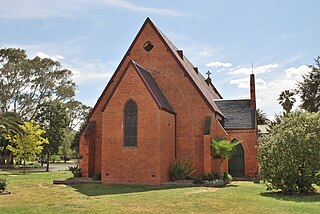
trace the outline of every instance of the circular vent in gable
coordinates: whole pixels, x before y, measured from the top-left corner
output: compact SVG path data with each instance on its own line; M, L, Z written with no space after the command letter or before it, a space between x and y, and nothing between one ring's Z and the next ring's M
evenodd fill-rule
M144 50L148 52L149 52L153 49L154 45L149 41L147 41L143 46Z

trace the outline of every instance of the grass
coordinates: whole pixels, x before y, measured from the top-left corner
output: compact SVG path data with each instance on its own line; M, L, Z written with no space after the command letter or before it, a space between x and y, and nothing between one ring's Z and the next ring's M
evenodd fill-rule
M224 188L196 187L176 188L157 186L119 185L108 185L92 184L68 186L51 184L53 179L62 179L71 177L70 172L29 172L25 175L21 175L20 171L11 170L9 171L0 171L0 174L5 175L9 181L8 190L14 193L10 195L0 195L0 213L317 213L320 209L320 194L307 195L303 196L291 196L268 192L262 184L255 184L251 182L235 182L231 186Z

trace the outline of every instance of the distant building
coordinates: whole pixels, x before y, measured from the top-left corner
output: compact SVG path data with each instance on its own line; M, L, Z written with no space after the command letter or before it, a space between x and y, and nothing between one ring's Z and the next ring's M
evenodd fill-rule
M258 125L258 137L262 136L269 133L269 128L271 128L267 125Z
M258 169L257 156L257 145L256 105L254 75L250 75L250 99L232 100L224 100L211 81L209 72L207 78L203 77L196 67L185 57L183 51L176 48L162 32L147 18L127 52L97 102L90 116L90 121L86 130L82 133L80 143L80 159L79 163L84 176L91 176L96 173L101 173L103 183L143 183L158 184L169 180L169 166L176 160L187 160L195 166L197 175L218 169L218 160L212 158L210 142L212 137L226 138L231 141L235 139L241 142L237 147L237 151L232 159L224 163L230 174L237 177L254 177Z

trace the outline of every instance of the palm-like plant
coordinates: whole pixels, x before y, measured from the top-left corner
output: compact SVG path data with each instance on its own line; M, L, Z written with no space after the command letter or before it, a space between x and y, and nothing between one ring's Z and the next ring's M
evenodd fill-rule
M258 109L257 110L257 124L260 125L269 124L270 122L270 121L267 117L266 113L264 112L262 111L264 110Z
M10 112L0 112L0 135L7 134L18 135L22 135L23 133L23 132L20 127L20 123L21 125L22 123L19 117L16 113Z
M293 92L288 91L290 90L286 90L281 92L278 99L279 103L283 108L286 112L287 113L289 113L291 110L293 106L293 105L296 101L296 100L293 96L296 94Z
M211 145L215 155L215 157L220 158L219 168L223 173L223 169L222 164L225 159L230 159L232 156L236 146L237 145L241 142L238 141L232 142L225 139L212 138Z

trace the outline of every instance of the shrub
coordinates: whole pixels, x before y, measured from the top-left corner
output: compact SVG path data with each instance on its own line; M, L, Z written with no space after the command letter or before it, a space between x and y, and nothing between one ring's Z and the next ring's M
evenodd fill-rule
M95 180L101 180L101 172L98 173L93 175L92 179Z
M201 176L197 176L193 178L193 184L202 184L205 182L203 181Z
M4 177L0 177L0 190L5 190L8 182L6 178Z
M75 166L69 166L68 169L72 173L74 177L82 177L82 172L81 167L80 169L78 165Z
M195 172L195 168L190 164L190 162L189 162L185 160L181 161L176 161L173 163L171 165L169 169L169 174L171 179L174 180L183 180L190 176Z
M226 183L223 179L215 179L210 185L210 186L217 187L223 187L227 184Z
M314 191L314 187L311 185L319 182L319 176L316 176L320 169L320 117L320 112L316 113L311 113L294 112L285 116L279 124L274 126L270 133L261 139L259 147L258 159L260 163L260 175L268 190L279 189L287 193L302 193Z
M231 175L229 173L225 172L224 171L223 178L223 179L226 184L230 184L231 183L233 179Z
M50 157L50 161L53 163L60 161L60 156L58 155L51 155Z

